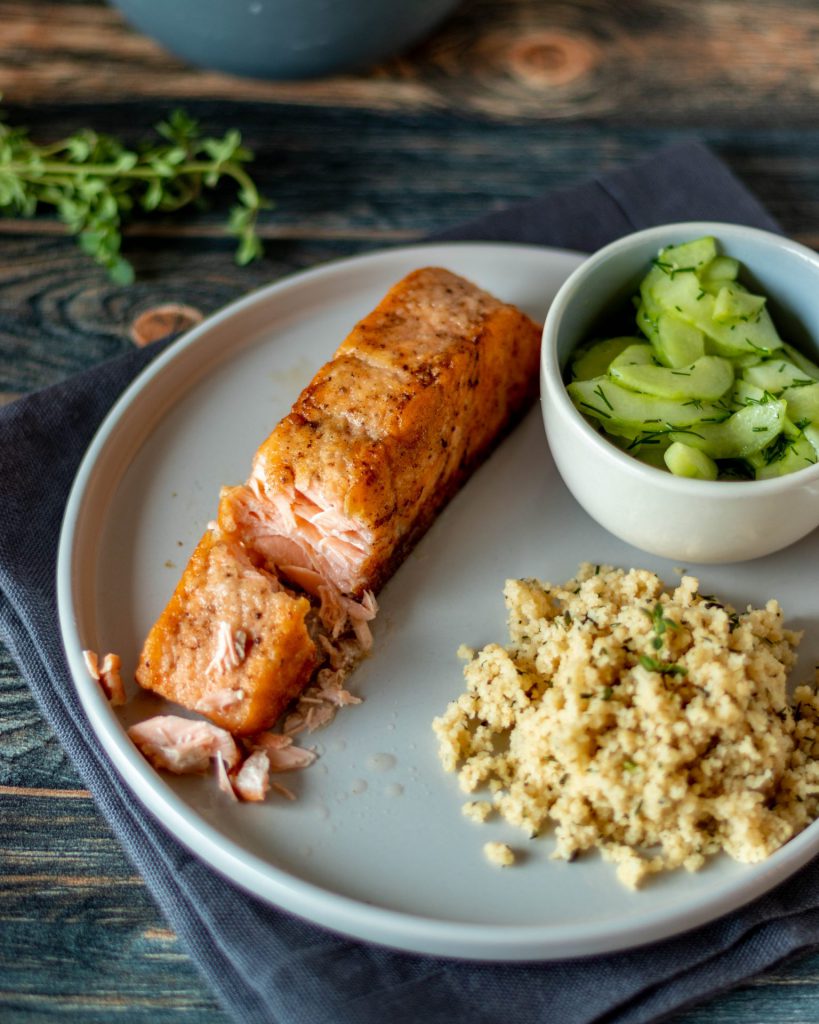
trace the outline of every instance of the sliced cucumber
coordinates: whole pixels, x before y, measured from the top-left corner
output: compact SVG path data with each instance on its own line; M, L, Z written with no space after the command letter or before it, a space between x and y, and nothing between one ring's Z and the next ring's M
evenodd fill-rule
M819 366L789 344L783 342L783 350L786 356L807 375L819 381Z
M629 362L611 366L609 372L611 377L629 389L662 398L685 400L698 399L705 401L716 401L730 389L734 381L733 367L728 360L717 356L703 356L685 369L672 369L646 362ZM639 347L634 346L626 352L632 352ZM651 346L639 346L650 351Z
M589 347L579 352L573 361L571 369L573 379L580 380L587 380L602 376L606 373L609 365L617 356L630 346L640 343L641 339L634 337L616 337L594 343Z
M806 436L799 431L795 436L789 436L784 430L772 443L759 452L751 456L748 461L754 467L756 479L769 479L788 474L815 464L817 460L816 450Z
M667 448L664 454L664 462L667 468L675 475L690 478L710 480L717 480L718 472L717 463L703 451L682 442L676 441Z
M663 457L670 443L666 437L651 438L647 444L634 443L634 438L614 435L607 435L622 450L631 456L637 458L645 464L661 470L668 470Z
M704 452L714 459L745 458L765 448L781 433L785 417L785 403L779 399L764 404L747 406L720 423L699 423L685 436L672 434L673 440L680 440Z
M722 323L752 322L759 316L766 302L765 297L753 294L737 283L733 282L722 286L715 298L713 315L715 320Z
M660 307L665 311L676 315L697 327L712 341L717 354L727 356L746 352L755 352L763 356L781 348L782 343L766 309L762 308L753 320L721 323L714 319L715 297L703 289L696 273L685 271L666 274L655 265L641 284L641 294L645 294L648 302Z
M819 426L819 382L803 387L791 387L783 392L782 397L786 400L788 417L792 422L805 426L809 424Z
M741 353L726 353L723 348L721 353L716 350L720 347L714 344L710 339L706 339L706 354L723 354L725 358L729 358L734 366L735 372L739 373L750 366L756 365L764 359L764 356L754 351Z
M784 403L777 399L765 405L746 407L721 422L700 422L687 425L671 424L648 424L642 431L629 426L611 427L606 423L607 432L618 432L630 441L626 448L629 453L642 452L646 446L681 442L703 452L715 460L736 459L745 459L774 442L781 433L785 415Z
M631 344L610 362L608 369L608 375L617 376L616 371L624 367L642 365L657 365L654 349L651 345L643 343Z
M567 389L574 403L583 414L597 419L605 429L615 433L623 433L619 428L634 428L638 431L652 431L660 427L687 427L709 419L716 421L726 416L726 410L705 402L692 402L687 405L681 402L639 393L623 387L607 376L589 381L575 381L569 384Z
M784 359L775 358L765 360L744 369L742 375L745 380L773 394L779 394L787 388L794 386L798 387L812 384L813 378L809 377L794 364Z
M665 312L676 313L691 323L701 319L697 308L699 304L710 297L702 290L697 274L690 270L666 271L660 265L655 265L641 284L641 295L647 304Z
M722 255L718 255L706 266L700 271L700 278L704 286L717 283L721 286L725 281L736 280L738 276L740 267L739 261L733 258Z
M742 378L738 378L735 383L727 402L732 406L733 411L738 411L738 409L746 405L753 404L763 404L775 397L770 394L765 392L764 389L750 383L746 380Z
M705 354L705 337L702 331L690 323L668 313L661 313L656 323L656 338L651 339L663 364L672 368L686 367Z
M730 357L746 353L754 353L762 357L769 355L781 349L782 343L767 310L763 308L755 320L747 322L719 323L712 318L708 321L702 319L695 322L711 340L715 353ZM707 295L702 305L702 311L704 315L712 311L715 300L713 296Z
M767 478L800 469L819 460L819 366L781 340L768 312L766 298L753 293L737 280L741 267L736 259L718 254L715 239L707 237L662 249L642 281L634 301L639 337L616 337L585 348L574 357L569 394L580 411L597 423L616 445L647 464L688 477L711 480Z
M641 301L637 309L636 320L638 328L643 331L646 337L653 345L657 346L658 342L658 321L659 313L643 301Z
M713 261L718 255L716 239L710 236L705 236L689 242L667 247L660 251L656 264L662 268L677 272L684 269L698 272Z
M819 427L814 425L810 425L803 428L803 433L806 438L811 444L818 457L819 455Z

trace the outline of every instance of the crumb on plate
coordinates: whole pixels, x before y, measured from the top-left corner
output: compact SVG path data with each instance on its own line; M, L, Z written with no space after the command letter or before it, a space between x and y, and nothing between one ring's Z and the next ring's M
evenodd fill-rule
M484 844L483 849L484 854L487 860L494 865L501 867L511 866L515 861L515 856L513 851L509 845L505 843L497 841L491 841Z
M489 801L481 800L469 801L462 805L462 814L466 817L475 822L482 823L486 821L492 810L492 805Z

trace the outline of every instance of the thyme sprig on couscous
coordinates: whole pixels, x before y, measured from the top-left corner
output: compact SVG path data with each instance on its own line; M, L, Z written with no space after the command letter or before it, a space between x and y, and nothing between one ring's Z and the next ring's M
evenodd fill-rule
M741 862L759 862L808 825L819 813L819 702L814 687L798 686L789 703L786 685L800 635L785 628L777 601L739 613L714 597L699 594L697 579L685 575L672 593L648 570L623 570L584 564L575 578L560 587L530 579L507 581L505 592L511 641L506 648L492 643L476 653L464 648L466 689L433 724L444 769L457 772L463 791L488 787L494 811L533 837L555 824L555 858L571 860L594 847L616 865L619 880L634 888L649 874L677 868L700 869L708 856L724 851Z

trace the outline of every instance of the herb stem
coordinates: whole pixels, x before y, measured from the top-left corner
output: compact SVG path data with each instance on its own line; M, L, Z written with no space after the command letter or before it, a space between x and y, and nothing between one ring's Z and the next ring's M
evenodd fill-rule
M204 137L196 122L179 109L155 126L159 138L130 150L119 139L86 129L56 142L40 145L30 140L25 129L8 125L0 113L0 212L32 217L40 206L52 206L86 253L107 269L114 282L125 284L133 280L133 268L121 254L122 226L139 211L170 213L196 202L205 190L215 188L223 179L230 179L238 191L238 202L232 207L226 231L238 239L236 261L243 265L262 255L262 245L255 228L259 212L268 205L243 165L253 158L236 130L229 131L221 138Z

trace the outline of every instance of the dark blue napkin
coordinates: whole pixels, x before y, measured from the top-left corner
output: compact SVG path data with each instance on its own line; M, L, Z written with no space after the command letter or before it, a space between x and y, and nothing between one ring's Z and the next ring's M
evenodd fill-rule
M57 542L65 501L78 464L96 428L119 393L162 345L127 355L0 410L0 631L46 716L111 827L228 1013L243 1024L449 1024L453 1022L526 1024L651 1021L749 977L793 953L819 941L819 863L811 864L778 889L738 912L698 930L641 950L574 961L539 964L469 963L401 953L346 939L281 912L237 889L181 847L130 795L89 727L74 692L58 634L54 581ZM590 251L635 228L682 219L727 220L778 230L777 225L714 155L697 143L665 150L646 162L442 233L439 238L521 241Z

